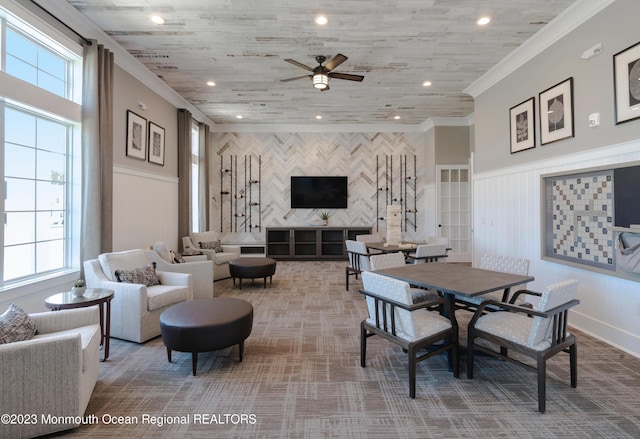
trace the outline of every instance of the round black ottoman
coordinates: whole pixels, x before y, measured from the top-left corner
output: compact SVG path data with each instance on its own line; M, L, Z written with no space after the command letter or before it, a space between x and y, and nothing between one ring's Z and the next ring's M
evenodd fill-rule
M239 288L242 289L242 279L249 279L264 278L263 288L266 288L267 277L270 277L270 284L272 281L272 277L276 270L276 260L264 257L240 257L229 262L229 270L235 286L235 279L239 278Z
M160 316L160 326L162 339L167 349L168 361L171 362L171 351L192 352L192 375L196 375L198 353L218 350L238 344L239 348L239 361L242 362L244 341L252 332L253 310L252 305L244 300L232 298L204 298L177 304L164 311Z

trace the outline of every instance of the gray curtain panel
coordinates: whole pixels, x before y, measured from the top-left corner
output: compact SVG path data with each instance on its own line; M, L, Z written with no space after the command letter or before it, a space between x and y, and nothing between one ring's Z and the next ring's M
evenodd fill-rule
M177 114L178 120L178 175L179 179L178 186L178 236L181 237L189 236L191 229L191 195L190 191L191 169L191 137L192 115L187 109L179 109Z
M112 251L113 219L113 100L114 54L93 40L91 45L84 44L83 63L82 129L82 177L81 236L80 261L97 258L100 253Z
M211 148L211 137L209 125L203 123L199 123L199 189L199 232L209 231L210 208L209 210L209 183L208 179L209 159L209 152Z

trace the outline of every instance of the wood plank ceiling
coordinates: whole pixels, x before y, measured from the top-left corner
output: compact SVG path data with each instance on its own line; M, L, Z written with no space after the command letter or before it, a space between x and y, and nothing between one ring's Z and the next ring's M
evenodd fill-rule
M216 124L251 123L316 124L316 116L322 116L320 123L387 123L400 115L399 124L419 124L430 118L467 116L473 113L473 100L463 90L571 5L573 0L181 0L67 0L75 7ZM322 55L330 58L339 53L349 56L335 71L366 76L362 83L331 79L329 92L318 92L307 78L285 83L280 80L309 73L283 60L290 58L312 67L316 67L315 56ZM326 26L317 26L313 18L322 13L330 19ZM156 13L167 19L164 25L153 24L148 18ZM475 23L483 15L491 16L491 22L482 28ZM215 81L215 87L206 86L207 81ZM431 87L423 86L424 81L431 81Z

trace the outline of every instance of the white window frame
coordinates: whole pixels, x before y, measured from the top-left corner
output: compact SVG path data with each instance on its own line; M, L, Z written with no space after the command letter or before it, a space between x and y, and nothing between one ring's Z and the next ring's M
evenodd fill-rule
M69 142L67 146L67 187L65 255L65 263L62 269L26 277L5 283L0 278L0 302L8 301L47 289L56 289L76 278L80 269L79 246L80 238L81 156L81 135L82 61L82 47L42 20L15 4L2 1L0 5L0 98L3 102L2 109L2 121L0 129L0 139L4 146L4 105L10 105L49 118L61 121L69 126ZM4 38L7 26L31 40L69 61L67 97L63 98L8 74L4 70L6 53ZM4 232L0 237L0 263L4 264ZM4 147L0 154L0 171L4 179ZM4 217L4 199L0 203Z

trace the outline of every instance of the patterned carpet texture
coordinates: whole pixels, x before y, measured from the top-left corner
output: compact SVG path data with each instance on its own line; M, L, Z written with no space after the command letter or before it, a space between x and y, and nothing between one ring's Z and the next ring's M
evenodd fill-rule
M568 355L555 356L548 364L546 414L538 414L535 372L484 355L476 358L475 379L467 380L463 355L459 380L449 372L444 354L418 364L416 400L409 398L406 354L399 347L377 337L369 338L366 369L359 365L359 324L366 315L366 303L358 291L362 282L354 280L350 292L345 291L344 270L346 262L279 262L272 284L262 289L262 279L244 283L242 291L233 287L230 279L214 283L215 296L243 298L254 306L254 329L245 344L244 362L239 363L237 346L199 356L197 376L191 374L191 354L174 352L170 364L160 336L143 345L112 339L109 361L100 364L100 376L86 413L87 424L55 437L129 438L461 438L640 438L640 360L582 333L578 333L578 388L570 388ZM466 326L471 313L458 311L462 340L466 344Z

